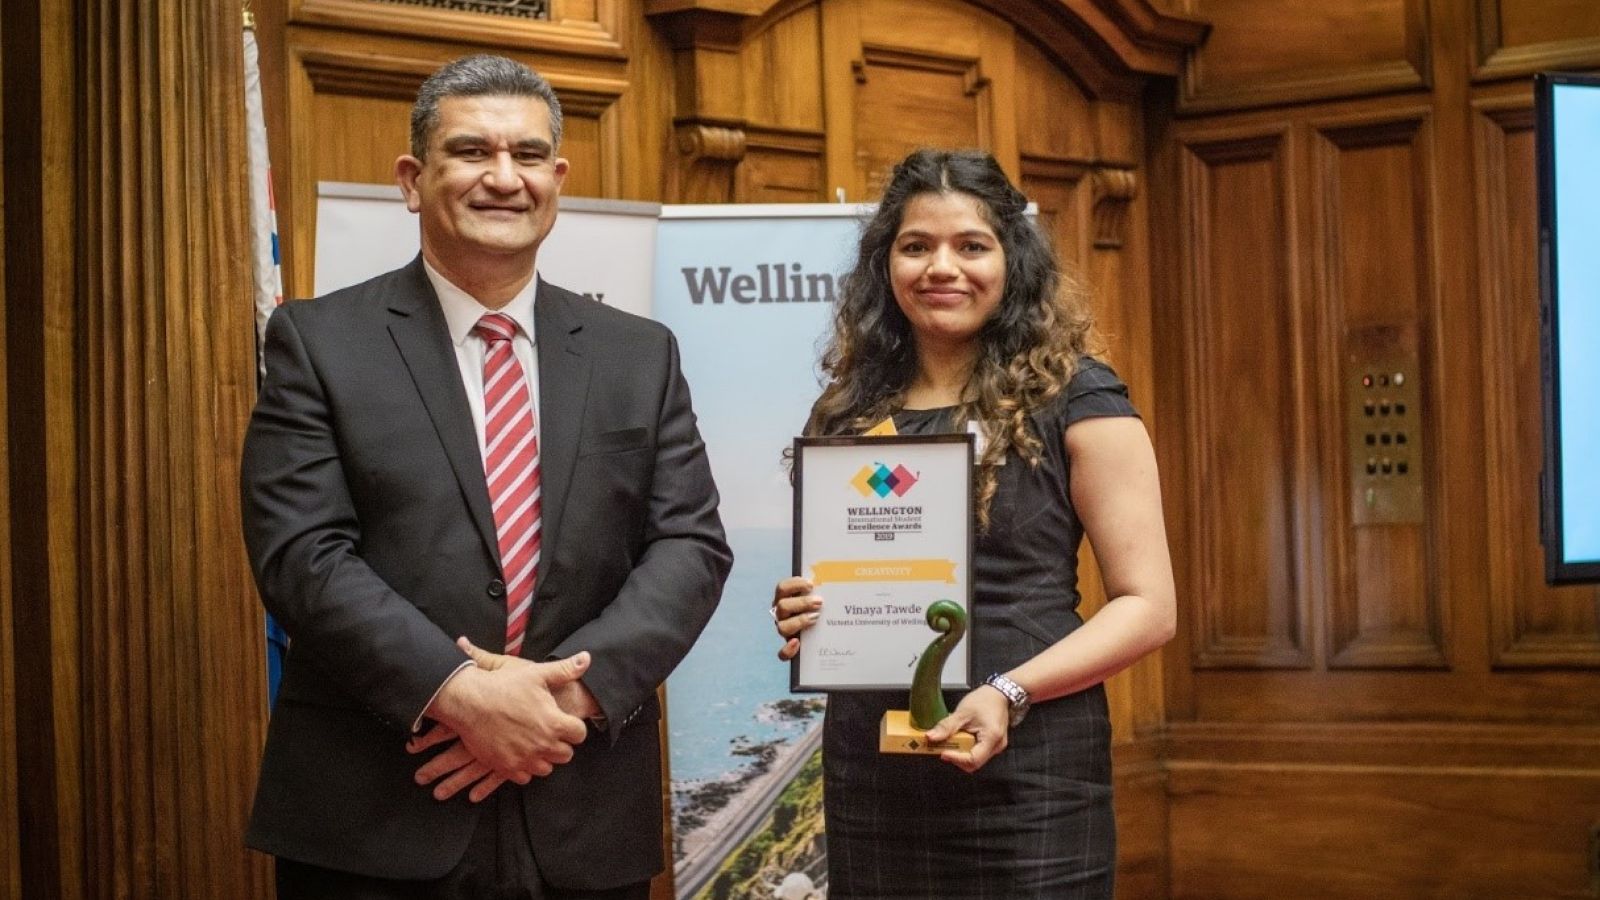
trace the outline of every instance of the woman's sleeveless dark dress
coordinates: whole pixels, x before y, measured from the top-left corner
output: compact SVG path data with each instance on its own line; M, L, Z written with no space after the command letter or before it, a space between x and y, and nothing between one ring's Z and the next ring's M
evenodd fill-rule
M879 720L884 710L906 706L906 692L835 693L829 699L824 732L825 802L830 900L891 898L1021 900L1026 898L1111 899L1115 857L1108 711L1102 686L1034 706L1023 723L1009 734L1009 747L973 776L933 757L886 755L877 752ZM988 532L976 540L971 640L977 678L1011 669L1078 627L1077 552L1083 530L1069 499L1067 459L1062 436L1069 425L1083 418L1136 415L1122 382L1105 364L1085 359L1065 391L1032 418L1044 446L1039 466L1033 467L1013 453L1001 469ZM963 430L944 410L903 411L893 418L900 434L925 434ZM963 692L946 693L952 710Z

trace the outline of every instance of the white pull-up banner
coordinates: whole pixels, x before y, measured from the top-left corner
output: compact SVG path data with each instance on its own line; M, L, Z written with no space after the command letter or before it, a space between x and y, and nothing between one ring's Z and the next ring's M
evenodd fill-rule
M557 223L538 254L540 276L552 283L630 312L648 316L659 204L641 202L562 198ZM319 185L314 292L319 296L403 266L415 257L420 247L417 217L408 211L397 186L325 182Z
M676 845L676 880L679 898L771 896L767 881L817 879L825 869L821 833L819 746L822 699L789 695L789 666L775 659L779 642L768 613L774 583L792 571L792 495L782 452L800 431L819 389L817 358L831 318L840 278L853 260L859 220L868 210L856 205L795 205L664 206L658 234L653 315L678 335L684 369L721 497L720 512L736 559L720 606L697 645L668 681L668 719Z

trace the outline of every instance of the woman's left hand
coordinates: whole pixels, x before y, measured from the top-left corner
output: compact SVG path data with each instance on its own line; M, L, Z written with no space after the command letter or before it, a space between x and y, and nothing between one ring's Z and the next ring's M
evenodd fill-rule
M929 741L943 741L958 731L966 731L976 736L975 746L969 751L947 750L941 753L940 758L970 774L976 772L1007 747L1008 741L1010 707L1008 699L994 687L981 685L965 695L952 713L926 732Z

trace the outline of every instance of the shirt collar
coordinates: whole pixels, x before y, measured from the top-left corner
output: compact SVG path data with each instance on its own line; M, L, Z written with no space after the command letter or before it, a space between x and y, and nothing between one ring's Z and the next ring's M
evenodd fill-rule
M460 347L471 336L473 328L483 316L497 311L513 319L530 340L534 340L534 303L539 281L538 274L501 310L492 310L484 306L475 298L449 281L424 260L425 272L435 291L444 314L453 346Z

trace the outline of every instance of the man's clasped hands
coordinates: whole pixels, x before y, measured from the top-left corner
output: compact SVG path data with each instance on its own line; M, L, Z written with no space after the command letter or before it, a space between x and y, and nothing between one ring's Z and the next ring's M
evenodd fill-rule
M471 658L473 665L464 667L447 681L427 712L435 725L407 741L407 751L416 755L443 744L452 744L420 767L414 776L420 785L434 784L433 796L442 802L467 788L471 802L482 801L508 780L522 785L573 759L574 747L587 737L587 720L602 713L592 694L579 680L591 663L588 651L552 662L537 662L481 650L463 636L456 642Z

